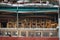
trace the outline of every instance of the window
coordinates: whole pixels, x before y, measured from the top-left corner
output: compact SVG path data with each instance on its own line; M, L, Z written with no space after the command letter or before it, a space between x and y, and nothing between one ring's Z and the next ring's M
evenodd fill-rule
M0 30L0 36L2 36L2 32Z
M41 32L37 32L35 31L33 32L29 32L28 35L30 37L41 37Z
M58 35L58 33L56 32L50 32L50 36L53 37L57 37Z
M28 36L31 37L33 37L35 33L33 32L29 32Z
M0 30L0 36L4 36L5 34L5 30Z
M6 31L5 34L5 36L11 36L11 32L10 31Z
M38 37L41 37L41 32L36 32L36 36Z
M45 37L49 37L49 32L43 32L43 36Z
M17 36L18 34L18 32L17 31L13 31L12 34L13 36Z
M25 37L26 36L26 32L21 32L21 36Z

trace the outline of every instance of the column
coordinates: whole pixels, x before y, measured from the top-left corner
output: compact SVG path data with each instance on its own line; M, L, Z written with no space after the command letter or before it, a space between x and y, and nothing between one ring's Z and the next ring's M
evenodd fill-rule
M60 39L60 17L59 19L58 23L59 22L57 27L59 30L58 31L58 35Z
M58 25L59 31L59 39L60 37L60 17L59 20L59 27Z

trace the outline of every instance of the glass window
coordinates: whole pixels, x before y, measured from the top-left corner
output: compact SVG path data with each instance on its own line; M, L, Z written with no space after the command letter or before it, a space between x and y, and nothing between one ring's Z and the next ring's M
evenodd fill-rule
M6 31L5 34L5 36L11 36L11 32L10 31Z
M26 36L26 32L21 32L21 36L25 36L24 37Z
M53 37L57 37L58 35L58 33L56 32L50 32L50 36Z
M29 32L28 35L30 37L40 37L41 36L41 32L35 32L37 31L33 32Z
M49 32L43 32L43 36L45 37L49 37Z
M2 32L0 30L0 36L2 36Z
M33 37L35 33L33 32L29 32L28 35L29 37Z
M36 32L36 36L39 37L41 36L41 32Z
M58 5L59 1L58 3L58 0L42 0L42 1L47 2L47 1L51 4L56 5Z
M1 29L0 32L0 36L2 36L3 35Z
M17 36L18 34L18 32L17 31L13 31L12 34L13 36Z
M0 30L0 36L4 36L5 34L5 30Z

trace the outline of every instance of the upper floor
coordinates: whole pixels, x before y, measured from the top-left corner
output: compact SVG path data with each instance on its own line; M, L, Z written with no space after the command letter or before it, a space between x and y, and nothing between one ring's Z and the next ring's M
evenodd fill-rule
M58 25L58 13L56 12L49 12L37 13L20 13L16 14L18 13L8 12L0 12L0 27L3 28L56 28Z
M58 7L59 3L59 0L0 0L0 4L3 4L0 6L4 5L13 6L33 6L36 7L34 6L42 7L40 6L47 7Z

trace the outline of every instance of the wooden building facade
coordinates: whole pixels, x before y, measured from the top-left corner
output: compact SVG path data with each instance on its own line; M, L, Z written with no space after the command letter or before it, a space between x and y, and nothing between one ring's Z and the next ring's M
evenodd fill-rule
M54 4L52 5L51 6L49 2L43 2L41 3L45 5L37 5L39 6L35 5L35 4L36 3L40 3L37 1L41 1L39 0L36 1L32 0L34 1L30 3L34 3L34 4L34 5L30 5L29 4L25 2L21 3L15 3L20 5L21 5L21 4L26 6L19 6L15 5L14 1L13 3L9 2L8 3L3 1L2 1L0 5L1 5L0 8L0 40L59 40L58 35L59 37L58 32L59 29L57 29L58 23L58 6ZM28 4L28 5L25 5L25 3ZM13 5L10 5L11 4Z

